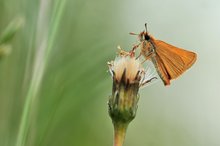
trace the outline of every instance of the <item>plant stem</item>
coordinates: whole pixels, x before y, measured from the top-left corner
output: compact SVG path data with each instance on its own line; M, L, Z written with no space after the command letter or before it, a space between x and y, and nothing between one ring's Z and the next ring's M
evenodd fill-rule
M19 124L18 134L16 142L16 146L25 146L26 144L27 139L28 135L28 129L30 125L30 116L33 112L31 108L32 107L36 97L41 84L42 78L44 73L45 67L47 64L49 59L49 55L53 46L60 21L64 8L66 1L67 0L56 0L56 10L57 10L56 14L53 14L53 20L51 24L51 28L50 32L42 32L42 28L47 28L48 26L45 21L41 21L42 20L46 20L48 19L46 11L47 12L48 12L50 4L52 0L41 0L40 3L39 16L38 20L40 21L36 28L41 28L37 34L37 38L36 40L37 44L36 55L36 59L34 63L33 74L33 75L31 79L30 86L27 92L27 95L25 99L24 108L22 112L20 126Z
M123 123L119 122L121 123L113 123L114 125L114 146L122 146L124 142L125 137L127 128L128 127L128 123Z

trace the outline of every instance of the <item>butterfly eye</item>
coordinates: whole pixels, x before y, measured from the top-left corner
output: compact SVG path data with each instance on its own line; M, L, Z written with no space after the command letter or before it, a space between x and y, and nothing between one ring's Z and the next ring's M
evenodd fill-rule
M150 41L150 36L147 34L145 34L144 37L144 39L148 41L149 39Z

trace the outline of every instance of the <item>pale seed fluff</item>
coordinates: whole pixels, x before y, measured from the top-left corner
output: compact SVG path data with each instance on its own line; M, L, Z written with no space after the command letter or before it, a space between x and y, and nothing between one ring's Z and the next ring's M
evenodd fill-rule
M109 70L112 76L113 77L119 82L120 82L124 73L125 73L125 81L131 83L139 82L139 86L143 86L150 82L151 82L152 79L156 79L155 74L156 73L151 71L153 70L149 67L146 69L144 69L140 61L134 57L126 56L118 56L120 57L116 57L116 58L114 61L108 62L109 68Z

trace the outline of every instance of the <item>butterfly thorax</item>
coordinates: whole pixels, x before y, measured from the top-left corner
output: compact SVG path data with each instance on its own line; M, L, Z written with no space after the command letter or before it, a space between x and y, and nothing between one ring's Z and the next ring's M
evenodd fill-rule
M146 57L144 58L148 58L150 54L152 55L156 54L154 53L156 48L154 42L155 39L148 33L148 32L144 31L140 33L139 36L140 46L141 50L141 54L144 56Z

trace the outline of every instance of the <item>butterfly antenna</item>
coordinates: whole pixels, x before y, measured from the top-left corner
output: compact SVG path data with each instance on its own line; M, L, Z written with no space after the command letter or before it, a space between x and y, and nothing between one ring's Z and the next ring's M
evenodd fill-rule
M139 35L139 34L132 32L128 33L131 35Z
M147 33L147 23L145 23L145 28Z

